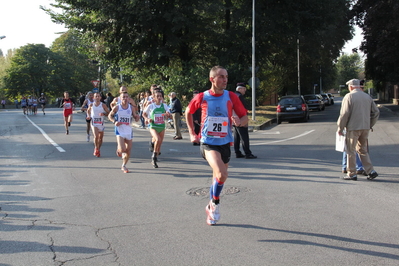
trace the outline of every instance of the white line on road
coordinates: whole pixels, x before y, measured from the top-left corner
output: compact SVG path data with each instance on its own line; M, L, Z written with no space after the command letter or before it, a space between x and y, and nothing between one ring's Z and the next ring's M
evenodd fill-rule
M315 131L316 130L309 130L311 131L307 131L301 134L290 138L284 139L273 141L261 143L257 143L253 144L251 142L251 146L256 145L264 145L273 143L277 143L291 140L304 136L311 133Z
M59 150L59 152L67 152L62 148L48 136L44 130L43 130L38 126L31 120L30 120L28 116L25 116L28 120L29 121L33 124L32 125L36 127L42 134L53 146Z
M276 135L280 134L280 131L269 131L267 132L262 133L260 134L271 135Z

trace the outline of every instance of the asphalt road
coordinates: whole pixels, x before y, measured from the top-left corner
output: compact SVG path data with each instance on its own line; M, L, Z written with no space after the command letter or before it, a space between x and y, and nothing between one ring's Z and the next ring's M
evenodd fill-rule
M210 168L200 156L198 146L192 146L184 134L182 140L172 140L173 132L167 132L158 169L152 168L148 148L149 134L148 130L135 128L132 157L128 165L132 173L124 174L120 169L121 159L115 156L116 144L112 124L107 123L103 146L100 159L93 156L93 144L86 142L84 116L76 113L68 136L64 133L61 109L49 109L45 116L41 114L25 117L20 110L0 111L0 265L61 265L65 266L102 265L367 265L399 265L399 212L398 207L399 169L398 165L399 117L384 110L369 140L371 157L379 177L371 182L360 176L358 181L341 181L341 153L334 151L336 126L340 102L338 98L336 104L321 112L312 112L308 123L285 123L271 126L265 130L250 133L252 152L259 157L253 160L231 158L228 178L221 199L221 219L217 226L207 226L204 208L208 201L208 189L212 178Z

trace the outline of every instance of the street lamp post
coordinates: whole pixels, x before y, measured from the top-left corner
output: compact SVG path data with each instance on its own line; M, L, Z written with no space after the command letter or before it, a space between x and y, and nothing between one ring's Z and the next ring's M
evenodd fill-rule
M322 73L321 64L320 66L320 85L319 90L320 88L320 94L322 94Z
M299 42L299 38L298 36L297 43L297 63L298 85L298 94L301 95L300 82L300 55Z
M253 0L252 21L252 85L251 83L252 91L252 120L255 121L255 0Z

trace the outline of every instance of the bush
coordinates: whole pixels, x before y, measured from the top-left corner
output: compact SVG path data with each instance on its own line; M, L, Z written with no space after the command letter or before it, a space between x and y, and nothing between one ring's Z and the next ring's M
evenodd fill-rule
M340 96L342 96L342 97L346 95L348 92L349 94L349 89L343 89L341 90L340 91Z

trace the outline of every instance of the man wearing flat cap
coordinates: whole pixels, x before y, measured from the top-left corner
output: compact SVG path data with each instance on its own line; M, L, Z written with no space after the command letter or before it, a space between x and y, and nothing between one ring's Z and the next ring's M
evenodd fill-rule
M237 126L233 125L234 139L234 149L236 154L236 158L256 159L258 157L254 155L253 155L249 147L250 146L249 141L248 124L243 125ZM237 83L236 92L235 91L236 94L239 98L246 110L248 110L244 97L246 91L246 87L245 83ZM240 150L240 142L242 145L243 150L245 154L244 156Z
M350 93L346 94L342 101L340 115L337 122L339 135L344 135L344 129L346 129L346 134L347 170L347 174L342 178L345 180L357 180L356 167L356 151L359 155L368 179L371 180L378 176L377 172L375 171L369 156L368 149L368 137L370 131L377 121L379 116L379 111L372 98L361 89L360 81L357 79L351 79L347 83Z

